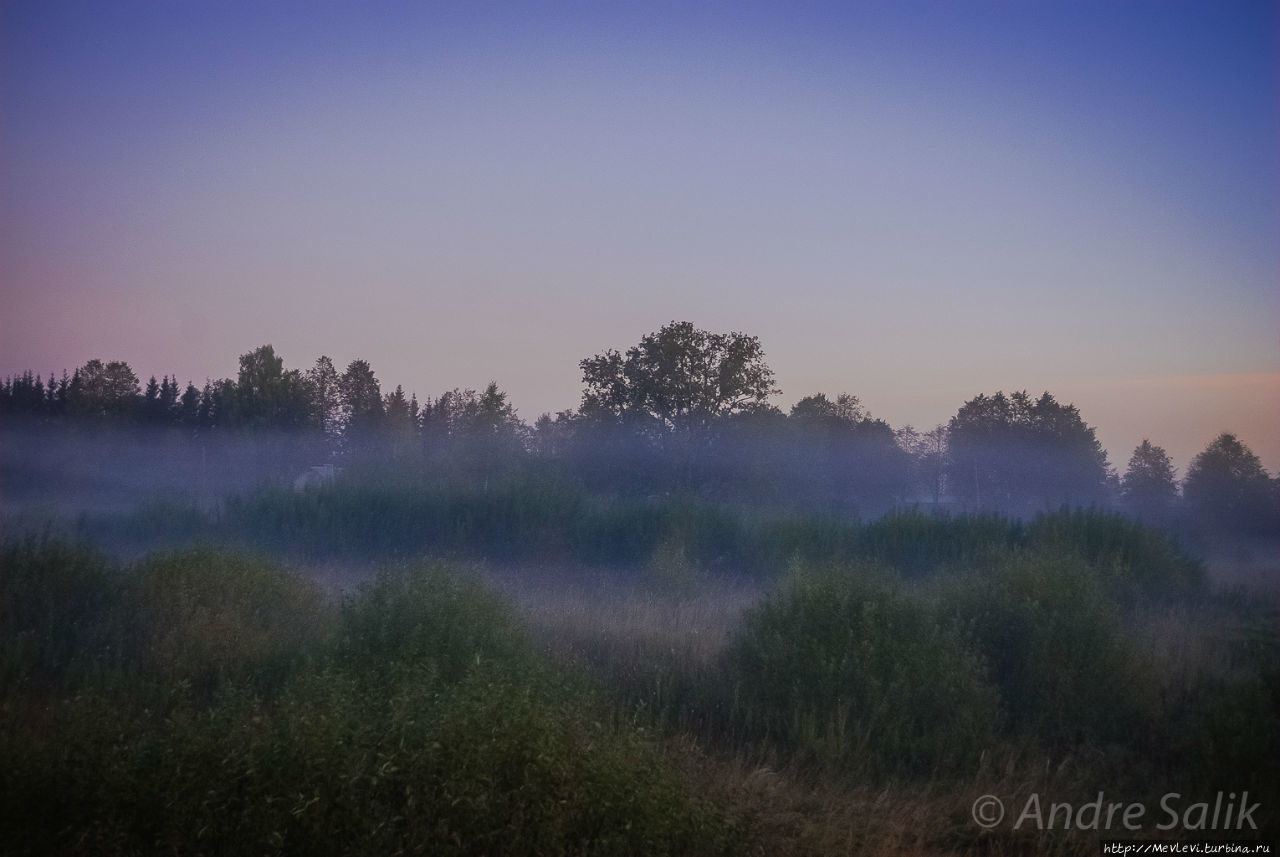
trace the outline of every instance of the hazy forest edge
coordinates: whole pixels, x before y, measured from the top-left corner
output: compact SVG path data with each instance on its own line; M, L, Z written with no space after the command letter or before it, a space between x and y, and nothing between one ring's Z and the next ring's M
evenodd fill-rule
M519 418L496 381L481 391L457 388L421 401L400 386L386 393L370 364L357 358L341 371L323 355L309 369L287 369L270 344L240 356L238 377L185 385L170 376L141 383L127 362L92 360L61 376L24 373L0 382L0 429L7 435L0 479L7 513L39 503L48 472L81 463L102 482L128 485L150 472L166 498L209 501L268 482L287 485L308 474L316 482L336 473L457 480L488 487L493 481L553 477L597 494L624 497L686 497L776 511L825 512L869 518L903 507L948 513L994 512L1023 518L1064 507L1106 508L1207 540L1266 537L1280 532L1280 478L1271 477L1244 441L1225 431L1194 458L1180 482L1164 449L1144 439L1119 474L1078 409L1046 392L981 393L963 404L949 422L925 431L894 427L868 413L856 396L846 392L806 394L785 412L774 403L781 397L758 336L704 331L687 322L672 322L623 352L608 350L580 361L583 389L579 409L541 415L531 425ZM71 485L59 500L83 496L86 507L113 503L114 495ZM112 479L113 463L129 477Z

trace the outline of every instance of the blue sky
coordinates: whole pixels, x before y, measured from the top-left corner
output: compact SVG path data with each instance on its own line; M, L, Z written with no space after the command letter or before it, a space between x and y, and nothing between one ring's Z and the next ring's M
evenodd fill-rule
M1237 431L1275 473L1280 464L1280 68L1276 3L992 2L839 4L231 2L207 0L71 3L6 1L0 8L0 373L70 369L91 357L128 360L142 376L175 372L183 381L234 375L237 355L270 341L290 366L368 358L383 382L428 396L497 379L525 419L578 404L578 360L608 347L624 348L671 319L760 335L788 405L808 393L850 391L893 425L942 423L977 392L1044 388L1079 406L1121 469L1143 436L1167 447L1181 467L1220 430Z

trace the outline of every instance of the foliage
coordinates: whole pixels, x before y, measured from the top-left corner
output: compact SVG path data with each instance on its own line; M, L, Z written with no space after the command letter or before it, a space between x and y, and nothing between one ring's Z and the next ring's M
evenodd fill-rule
M259 560L213 551L165 555L120 573L91 555L48 540L6 548L3 593L12 616L41 616L38 589L25 584L43 574L66 578L60 589L89 626L130 628L135 642L113 657L57 639L53 649L71 660L27 659L24 673L0 675L0 806L0 849L9 855L74 852L91 842L94 853L289 854L409 853L470 854L727 854L731 831L717 812L689 795L641 732L609 721L584 686L539 660L494 596L438 566L394 569L341 608L310 598L291 575ZM28 638L23 625L0 624L7 664ZM109 609L75 594L104 584L118 592ZM51 634L83 642L82 629L58 627Z
M994 737L999 697L985 679L983 662L966 649L959 634L939 621L925 601L867 567L793 568L783 589L750 615L726 657L727 680L733 684L732 723L750 735L778 742L803 758L837 767L923 771L972 763Z
M84 653L107 653L121 644L119 630L103 624L102 618L119 612L124 597L115 578L119 572L104 557L86 547L75 547L45 535L28 535L5 544L0 552L0 632L3 636L3 656L0 660L0 686L16 686L31 682L65 682L79 677L78 673L93 666L85 664Z
M313 582L287 573L267 560L223 550L202 548L188 551L150 556L123 578L130 637L125 655L144 673L164 684L186 682L198 692L208 692L230 682L253 682L257 691L265 692L279 685L297 662L324 645L335 629L321 594Z
M1061 405L1047 392L1033 401L1024 390L1007 396L1000 391L990 397L982 394L967 402L949 422L950 465L948 482L953 493L965 503L1022 515L1062 505L1087 505L1104 500L1109 465L1093 428L1087 425L1073 405Z
M1280 511L1274 508L1271 482L1258 457L1232 433L1222 433L1192 460L1186 475L1184 493L1191 512L1205 523L1211 523L1222 529L1235 530L1251 533L1274 533Z
M695 328L690 322L672 322L658 331L647 334L623 356L612 350L581 361L584 389L581 413L592 419L610 419L633 422L662 431L689 431L706 427L711 420L761 405L777 392L773 384L773 372L764 361L764 354L758 338L739 333L719 334Z
M1155 718L1157 700L1151 670L1137 658L1125 637L1119 609L1108 596L1096 569L1081 559L1058 553L1023 551L1008 556L989 572L952 580L939 587L939 600L955 629L971 640L991 668L991 676L1000 690L1011 730L1056 745L1113 741L1134 743Z
M1125 507L1140 519L1158 522L1167 521L1177 499L1177 487L1173 466L1165 450L1144 438L1142 442L1133 452L1122 480L1122 499Z
M1116 514L1078 509L1037 516L1026 528L1023 544L1037 551L1060 555L1073 554L1089 563L1110 597L1128 608L1143 601L1149 603L1188 598L1202 598L1207 592L1207 579L1202 564L1183 550L1170 534Z

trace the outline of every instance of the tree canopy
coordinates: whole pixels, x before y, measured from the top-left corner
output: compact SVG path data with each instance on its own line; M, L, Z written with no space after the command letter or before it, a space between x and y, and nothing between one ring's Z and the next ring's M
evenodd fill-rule
M1144 519L1160 521L1169 515L1177 498L1177 486L1173 466L1165 450L1144 438L1142 442L1133 452L1122 480L1122 499L1126 507L1135 515Z
M167 431L166 442L200 441L201 453L220 444L252 449L264 460L276 457L278 470L337 459L358 470L434 478L465 478L486 486L495 475L555 472L608 495L662 496L674 492L740 502L868 515L907 505L992 510L1023 516L1066 506L1110 505L1156 524L1199 524L1223 533L1270 533L1280 524L1280 480L1271 479L1255 454L1233 434L1221 434L1190 463L1180 498L1174 469L1165 450L1146 439L1133 451L1122 479L1115 477L1095 433L1074 405L1061 403L1047 392L1033 398L1026 391L976 395L946 423L924 433L876 419L851 392L806 394L785 411L770 403L780 393L757 336L706 331L684 320L647 334L623 353L611 349L580 361L583 383L581 407L525 424L495 381L481 390L456 388L420 402L400 385L387 394L368 360L354 359L341 372L323 355L307 370L289 369L270 343L240 355L237 376L180 386L175 376L150 377L144 387L127 362L94 360L60 377L27 372L0 380L0 419L53 426Z
M695 328L691 322L672 322L656 332L647 334L623 355L612 349L580 361L585 389L580 412L587 418L639 423L664 431L684 431L707 426L712 420L764 406L778 391L758 337L737 333L715 333Z
M1007 396L1001 391L989 397L983 393L963 405L947 426L950 446L949 481L952 492L965 504L1022 513L1065 505L1088 505L1105 500L1109 471L1107 459L1093 427L1087 425L1074 405L1062 405L1047 391L1035 400L1023 390Z
M1189 465L1184 487L1184 495L1193 513L1214 524L1252 531L1261 531L1275 525L1273 489L1271 481L1258 456L1233 434L1223 433L1213 440Z

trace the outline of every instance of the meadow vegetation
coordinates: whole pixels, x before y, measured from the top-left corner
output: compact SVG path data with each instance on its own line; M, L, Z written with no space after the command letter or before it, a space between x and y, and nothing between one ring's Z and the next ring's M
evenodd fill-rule
M949 518L905 511L869 523L662 499L592 499L561 486L513 483L453 494L406 486L381 492L340 481L302 493L264 490L211 510L151 508L115 521L139 558L127 562L50 534L9 539L0 566L0 852L18 854L334 854L1095 853L1100 833L978 828L968 811L980 794L1085 802L1101 791L1127 802L1246 789L1263 805L1259 826L1272 833L1280 798L1280 636L1275 604L1217 586L1167 535L1105 513L1069 510L1020 523L992 515ZM342 592L326 591L307 573L322 559L370 556L379 561Z

